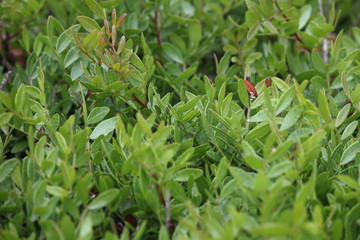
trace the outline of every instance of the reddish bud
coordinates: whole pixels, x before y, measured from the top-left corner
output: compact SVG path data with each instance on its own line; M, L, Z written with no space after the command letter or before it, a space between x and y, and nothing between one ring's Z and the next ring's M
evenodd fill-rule
M133 227L137 227L137 219L132 215L127 215L124 220L126 220L124 221L130 223Z
M120 27L123 21L127 15L126 13L125 13L121 15L118 19L116 23L116 26L117 28Z
M26 64L26 60L23 50L19 48L14 48L16 49L11 49L10 52L10 59L16 64L18 64L22 66L23 68Z
M268 86L268 89L271 85L270 79L268 77L266 80L265 78L265 84L267 88Z
M117 35L115 26L112 26L112 45L115 46L116 42Z
M105 46L106 44L106 42L104 36L102 36L100 42L100 43L101 46Z
M108 23L107 19L104 20L104 24L105 30L107 35L111 35L110 34L109 21Z
M112 12L112 24L115 25L116 25L116 20L117 16L116 13L116 9L114 8Z
M246 86L246 88L248 92L249 93L256 97L258 97L258 96L257 92L255 88L250 82L251 81L245 80L244 81L244 82Z

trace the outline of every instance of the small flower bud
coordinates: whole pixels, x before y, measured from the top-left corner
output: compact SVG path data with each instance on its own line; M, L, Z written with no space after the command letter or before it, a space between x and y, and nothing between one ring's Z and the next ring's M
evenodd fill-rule
M114 8L112 12L112 25L116 25L116 17L117 19L116 9Z
M127 15L126 13L122 14L118 19L116 25L117 28L120 27L123 21Z
M104 20L104 24L105 30L107 35L111 35L110 34L109 21L108 23L107 19Z
M116 34L117 36L116 31L116 29L114 25L112 27L112 45L115 45L116 41L116 36L117 38Z

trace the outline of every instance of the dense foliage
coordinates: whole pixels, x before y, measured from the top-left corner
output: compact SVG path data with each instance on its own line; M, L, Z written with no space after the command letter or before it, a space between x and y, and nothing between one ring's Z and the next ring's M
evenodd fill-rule
M107 0L21 1L5 0L0 3L1 70L0 113L0 239L11 239L274 239L360 239L360 180L359 175L360 153L360 28L354 27L358 20L359 1L293 0L193 0Z

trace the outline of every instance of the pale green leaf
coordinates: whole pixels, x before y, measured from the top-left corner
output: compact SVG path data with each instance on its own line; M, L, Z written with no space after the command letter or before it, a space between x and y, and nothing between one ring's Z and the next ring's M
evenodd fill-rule
M101 122L101 123L97 125L93 131L90 136L90 139L95 139L102 135L106 135L105 136L115 129L116 121L116 117L112 117L114 118L111 118Z

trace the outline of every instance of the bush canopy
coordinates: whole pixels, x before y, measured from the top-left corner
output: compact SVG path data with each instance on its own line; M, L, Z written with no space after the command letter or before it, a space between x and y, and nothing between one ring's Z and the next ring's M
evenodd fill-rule
M0 162L0 239L58 239L69 240L106 239L176 239L225 239L360 239L360 130L360 28L355 27L359 22L360 1L352 0L219 0L98 0L37 0L21 1L5 0L0 3Z

